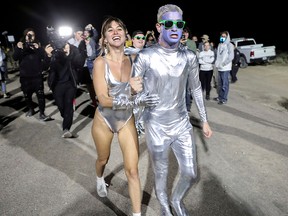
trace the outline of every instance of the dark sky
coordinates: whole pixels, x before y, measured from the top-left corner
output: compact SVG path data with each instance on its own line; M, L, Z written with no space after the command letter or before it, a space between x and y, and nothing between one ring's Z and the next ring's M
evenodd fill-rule
M204 34L208 34L211 41L218 42L220 32L224 30L228 30L232 38L237 37L254 37L257 43L262 43L266 46L275 45L277 50L288 51L287 38L287 13L284 7L276 1L269 2L269 4L262 3L257 5L251 1L242 1L238 2L224 1L214 1L210 3L202 1L193 1L189 0L181 1L166 1L156 0L152 1L148 0L121 1L103 0L99 1L87 0L72 1L62 0L57 1L53 0L37 1L32 0L19 3L15 1L5 1L9 5L2 9L0 16L1 20L0 32L8 31L8 35L14 35L17 42L22 35L23 30L28 27L34 28L39 40L46 41L46 26L57 26L64 24L74 26L84 26L91 23L100 31L101 24L106 15L112 15L121 18L127 26L130 33L138 29L145 31L152 30L156 31L155 26L158 7L168 3L178 4L184 12L183 18L186 22L186 24L191 30L193 35L197 35L199 38ZM0 34L2 43L5 43L5 38ZM10 13L4 16L4 10L6 10L5 14Z

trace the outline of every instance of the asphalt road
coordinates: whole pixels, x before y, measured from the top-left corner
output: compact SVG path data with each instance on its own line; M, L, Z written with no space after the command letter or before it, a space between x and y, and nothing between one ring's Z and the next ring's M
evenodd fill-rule
M245 69L240 69L238 74L239 82L230 85L229 102L225 105L219 105L213 100L206 102L210 125L214 133L212 137L207 140L202 137L198 127L198 115L195 107L192 103L191 121L194 125L197 144L199 175L198 181L190 190L184 200L191 215L204 216L288 216L288 210L288 172L288 91L287 87L288 79L288 65L269 65L267 66L250 66ZM79 137L71 139L63 139L61 128L62 120L46 85L46 113L52 116L54 120L46 122L38 121L39 113L29 118L25 116L25 103L20 89L18 71L9 73L10 82L6 85L12 96L8 99L0 98L0 216L59 216L130 215L131 210L127 189L127 183L123 168L122 157L115 136L111 158L105 172L106 181L110 184L107 198L101 198L97 196L94 164L96 157L96 153L90 130L94 111L90 105L89 96L84 89L79 89L77 104L72 131ZM160 209L153 188L153 175L144 138L140 137L140 160L139 164L143 193L143 215L152 216L160 215ZM177 177L177 163L171 153L171 165L169 179L169 193L173 187L173 182ZM212 97L216 96L215 88L212 90Z

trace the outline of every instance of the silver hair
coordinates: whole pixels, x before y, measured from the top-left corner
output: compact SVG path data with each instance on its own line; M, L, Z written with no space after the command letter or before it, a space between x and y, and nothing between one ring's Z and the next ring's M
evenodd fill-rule
M163 6L162 6L158 9L157 20L159 23L162 19L163 14L164 14L168 12L178 12L182 15L181 16L183 15L183 10L182 12L181 8L176 5L172 4L167 4Z

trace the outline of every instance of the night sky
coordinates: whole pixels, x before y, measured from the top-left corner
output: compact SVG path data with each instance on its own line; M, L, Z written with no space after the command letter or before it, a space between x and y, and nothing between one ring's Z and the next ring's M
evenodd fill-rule
M60 0L32 1L33 0L20 3L11 1L4 3L9 5L2 9L0 14L1 20L0 32L8 31L8 35L14 35L17 42L22 35L23 30L28 27L34 28L36 32L36 37L45 43L47 39L46 34L46 27L63 25L80 26L84 27L90 23L94 25L99 32L103 19L108 15L112 15L121 18L127 26L130 33L139 29L143 31L152 30L156 31L155 25L158 8L164 4L171 3L178 5L184 12L183 18L186 22L186 24L191 30L193 35L200 37L204 34L208 34L212 42L218 43L220 32L225 30L229 31L231 37L254 37L257 43L262 43L266 46L275 45L278 51L288 51L287 38L287 10L276 1L266 4L250 5L253 1L242 1L238 2L224 1L214 1L213 3L185 0L187 1L141 1L137 0L131 1L93 1L89 0L69 1ZM2 45L6 43L5 37L1 35ZM6 9L5 14L10 13L8 16L3 14Z

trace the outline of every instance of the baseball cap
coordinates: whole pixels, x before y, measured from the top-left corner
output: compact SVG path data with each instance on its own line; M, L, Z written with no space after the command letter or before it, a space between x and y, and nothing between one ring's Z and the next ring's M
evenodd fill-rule
M209 36L205 34L203 34L201 38L205 40L205 41L209 41Z
M74 27L73 31L74 29L74 32L82 31L83 33L83 28L79 26L75 26L77 27Z

